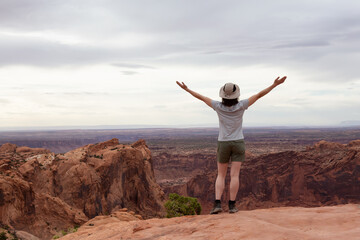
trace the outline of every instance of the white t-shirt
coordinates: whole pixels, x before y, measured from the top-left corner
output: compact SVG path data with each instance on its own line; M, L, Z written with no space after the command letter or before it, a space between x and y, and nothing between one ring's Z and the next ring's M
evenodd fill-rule
M248 108L249 104L249 100L245 99L240 101L235 105L228 107L224 105L218 101L212 100L212 105L213 109L217 112L219 120L219 132L218 141L231 141L235 140L244 139L242 127L243 117L244 111Z

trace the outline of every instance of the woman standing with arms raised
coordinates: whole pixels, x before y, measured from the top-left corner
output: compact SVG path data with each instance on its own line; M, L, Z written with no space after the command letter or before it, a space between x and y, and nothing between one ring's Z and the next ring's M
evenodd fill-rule
M234 213L238 211L235 206L235 201L239 186L239 176L241 165L245 160L245 146L242 125L244 111L259 99L264 96L276 87L284 82L286 77L277 77L272 85L247 99L239 101L240 90L238 85L231 83L227 83L222 87L220 89L219 95L222 99L222 102L215 101L189 89L184 83L176 82L180 87L212 108L217 112L219 120L219 131L217 153L217 167L218 171L215 186L215 198L214 207L210 213L212 214L216 214L222 211L221 203L221 199L225 184L225 179L229 162L231 159L231 169L230 173L231 177L230 184L229 213Z

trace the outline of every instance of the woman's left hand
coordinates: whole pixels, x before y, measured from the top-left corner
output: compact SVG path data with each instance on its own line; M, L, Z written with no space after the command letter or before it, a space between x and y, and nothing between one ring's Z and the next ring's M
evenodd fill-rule
M181 84L180 82L176 81L176 82L182 89L187 90L188 88L183 81Z

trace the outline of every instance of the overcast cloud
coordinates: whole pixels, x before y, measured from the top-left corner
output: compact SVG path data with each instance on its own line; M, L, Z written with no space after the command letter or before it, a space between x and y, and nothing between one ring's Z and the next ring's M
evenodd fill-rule
M229 81L239 83L243 97L248 97L268 86L279 75L288 75L288 81L255 105L245 116L245 125L333 125L345 121L360 121L360 80L358 66L360 59L360 1L349 1L265 1L212 0L186 1L157 0L111 1L80 0L74 1L48 0L0 0L0 104L1 108L0 127L24 126L146 124L157 125L216 125L217 118L213 111L183 91L175 84L176 80L186 82L192 89L217 100L218 87Z

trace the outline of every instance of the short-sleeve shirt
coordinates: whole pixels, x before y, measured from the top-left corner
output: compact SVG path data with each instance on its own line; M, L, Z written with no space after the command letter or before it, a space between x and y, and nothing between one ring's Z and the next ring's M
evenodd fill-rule
M249 104L249 100L245 99L238 102L237 104L230 107L223 105L221 102L213 100L211 102L213 109L217 112L219 120L219 132L218 141L230 141L244 139L242 125L243 121L243 117L244 111L248 108Z

